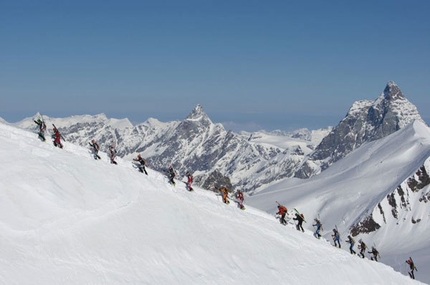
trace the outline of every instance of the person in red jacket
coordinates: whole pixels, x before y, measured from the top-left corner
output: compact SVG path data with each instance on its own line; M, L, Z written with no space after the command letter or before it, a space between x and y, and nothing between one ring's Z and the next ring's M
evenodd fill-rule
M280 220L281 224L285 225L287 224L287 220L286 222L285 217L288 213L288 211L286 207L278 203L278 212L275 214L280 216Z
M60 133L56 127L57 126L53 125L53 129L54 135L53 134L54 140L53 142L54 146L58 147L63 148L63 146L61 142L61 137L62 137Z
M239 205L240 209L244 210L245 208L243 204L244 200L243 192L240 190L239 189L236 193L236 199Z
M407 262L406 263L410 266L410 271L408 272L410 277L415 280L414 271L417 271L417 269L411 257L409 257L409 259L405 261Z
M187 188L189 191L193 191L193 189L191 185L192 185L193 181L193 175L189 172L186 173L187 179Z

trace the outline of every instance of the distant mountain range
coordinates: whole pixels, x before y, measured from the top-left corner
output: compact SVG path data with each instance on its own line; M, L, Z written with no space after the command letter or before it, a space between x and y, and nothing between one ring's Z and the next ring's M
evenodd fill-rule
M414 120L418 120L423 122L415 106L404 97L399 88L394 82L389 82L384 91L375 101L359 101L354 103L345 117L335 128L330 127L313 131L302 129L289 133L279 131L269 132L262 131L253 133L244 132L236 133L227 130L220 124L213 123L204 111L202 106L197 105L183 121L173 121L165 123L152 118L140 124L133 126L128 119L109 119L103 114L92 116L74 116L66 118L51 118L43 116L49 127L52 122L56 125L68 141L84 146L94 138L101 144L102 150L106 150L110 144L114 143L118 151L118 155L128 160L140 153L145 157L150 167L161 172L171 163L181 176L187 171L194 172L196 183L207 190L221 184L251 192L256 191L273 182L292 177L308 178L319 173L363 144L386 136L402 128ZM32 120L41 115L37 114L32 118L27 118L13 125L30 130L37 130Z

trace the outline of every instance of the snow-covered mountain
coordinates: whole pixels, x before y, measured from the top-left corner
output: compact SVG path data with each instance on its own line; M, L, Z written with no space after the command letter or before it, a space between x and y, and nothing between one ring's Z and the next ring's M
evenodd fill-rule
M212 189L217 184L231 185L235 188L239 187L246 191L254 190L264 185L286 177L292 177L306 155L310 153L331 128L321 130L311 131L304 129L292 133L272 132L243 133L237 134L227 130L220 124L213 123L199 104L183 121L175 121L164 123L152 118L141 124L134 126L126 119L109 119L103 114L92 116L76 116L60 119L43 116L48 125L55 124L63 134L67 141L88 147L88 143L94 137L101 145L102 150L107 151L109 145L116 144L118 155L129 161L139 153L146 158L149 166L156 170L163 171L171 162L180 174L184 174L187 170L194 173L196 183L207 189ZM26 129L36 131L36 126L33 122L33 118L28 118L13 125ZM35 117L41 116L37 113Z
M380 263L358 258L331 246L326 242L313 238L311 232L302 233L279 224L274 217L249 206L242 212L233 202L226 206L216 194L196 187L194 192L186 192L184 184L178 182L176 187L170 186L162 174L150 169L147 177L120 158L117 165L109 164L106 154L101 154L102 160L94 160L88 154L87 148L66 141L64 149L55 148L50 142L40 142L33 133L0 123L0 154L3 166L0 172L0 283L7 284L197 284L390 284L418 284L409 278ZM398 245L407 245L412 242L398 239ZM419 239L428 238L423 234Z
M412 255L418 268L427 266L430 261L430 243L428 236L430 229L430 178L430 129L423 123L418 120L395 132L388 136L363 145L335 163L319 175L306 179L287 179L270 186L246 200L250 205L271 213L277 211L274 201L278 201L291 209L296 208L303 212L308 221L305 228L312 229L313 219L319 217L325 226L324 238L331 239L331 231L336 225L345 241L348 234L352 234L356 240L363 239L369 246L376 245L382 257L381 261L392 266L395 270L405 273L405 259ZM430 284L430 273L421 270L417 273L419 279ZM345 242L344 247L348 250Z
M375 101L361 101L355 102L344 119L336 127L313 131L302 129L289 134L280 131L270 132L241 133L237 134L227 130L220 124L213 123L201 106L197 105L183 121L175 121L164 123L152 118L141 124L134 126L126 119L109 119L103 114L92 116L77 116L60 119L45 117L48 124L55 123L68 141L84 146L93 138L97 139L105 151L112 143L116 144L119 155L127 160L131 160L139 151L153 169L161 171L172 163L179 173L183 174L189 171L194 172L196 183L206 189L213 189L215 185L223 184L236 189L240 188L248 192L258 191L271 184L286 178L296 177L307 178L317 174L365 143L382 138L402 128L414 120L422 121L416 107L407 100L394 82L389 82L384 91ZM35 130L36 126L30 117L14 125L22 128Z
M405 98L400 89L393 81L389 81L381 95L374 101L362 100L354 103L345 117L321 142L311 154L307 158L295 175L297 178L307 178L317 174L362 145L362 144L382 138L406 126L410 123L416 120L424 122L414 105Z

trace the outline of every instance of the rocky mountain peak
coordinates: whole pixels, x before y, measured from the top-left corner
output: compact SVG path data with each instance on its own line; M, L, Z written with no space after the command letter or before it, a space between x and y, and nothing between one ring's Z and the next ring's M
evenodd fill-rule
M386 86L382 94L380 95L386 100L392 101L400 99L405 99L405 98L397 84L393 81L389 81Z
M195 107L187 117L186 120L192 120L209 119L209 118L205 112L203 108L200 104L199 104L195 106Z
M300 169L295 173L296 177L303 178L307 178L317 174L365 143L379 139L389 135L406 126L416 120L424 122L414 105L405 98L396 83L389 81L386 86L383 92L375 101L363 100L354 103L345 117L321 142Z
M178 127L177 131L181 132L185 131L185 133L189 133L191 129L195 129L191 132L196 133L200 133L205 132L209 129L214 125L210 118L209 117L205 112L203 108L199 103L191 112L186 118L184 121L182 121Z

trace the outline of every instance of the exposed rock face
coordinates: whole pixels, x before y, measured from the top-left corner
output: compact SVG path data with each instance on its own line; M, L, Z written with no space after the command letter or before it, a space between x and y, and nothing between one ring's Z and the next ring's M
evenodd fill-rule
M205 177L200 177L203 178L203 179L200 184L204 189L215 191L216 187L219 188L220 186L224 186L228 189L232 189L232 185L229 178L223 175L218 171L215 170Z
M361 233L367 233L375 231L381 227L380 225L373 220L372 216L368 216L362 220L352 227L351 227L350 231L352 235L352 236L356 236Z
M428 158L423 166L418 169L415 174L408 178L381 201L371 214L358 221L355 225L351 227L351 233L355 236L361 233L368 233L376 231L388 223L389 220L396 220L395 224L404 223L418 224L422 219L419 213L424 212L419 210L420 207L429 207L430 195L430 158Z

